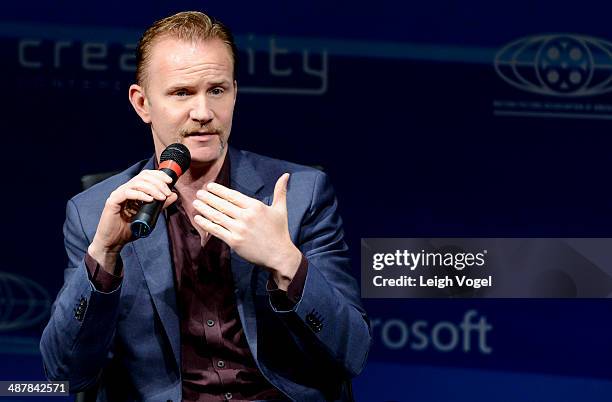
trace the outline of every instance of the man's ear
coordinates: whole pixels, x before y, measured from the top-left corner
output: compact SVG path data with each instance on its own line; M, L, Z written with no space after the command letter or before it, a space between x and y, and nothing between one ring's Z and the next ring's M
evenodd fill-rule
M233 83L234 87L234 106L236 101L238 89L238 85L236 80L235 79Z
M151 123L150 114L150 105L147 99L143 88L136 84L132 84L129 88L129 100L133 107L136 112L145 123L147 124Z

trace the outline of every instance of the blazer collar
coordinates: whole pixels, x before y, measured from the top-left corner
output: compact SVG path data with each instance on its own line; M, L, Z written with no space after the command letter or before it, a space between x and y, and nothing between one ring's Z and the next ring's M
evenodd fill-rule
M264 183L261 177L249 160L245 156L243 152L230 146L228 150L230 161L230 175L231 187L244 194L259 199L256 195L260 189L264 187Z

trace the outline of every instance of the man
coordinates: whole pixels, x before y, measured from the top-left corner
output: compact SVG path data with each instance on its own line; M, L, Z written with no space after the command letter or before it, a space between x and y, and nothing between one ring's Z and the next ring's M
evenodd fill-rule
M140 118L151 127L156 155L81 193L68 202L64 234L69 263L63 285L54 306L40 343L47 376L53 380L69 380L72 393L99 384L98 400L118 401L341 400L348 380L362 371L370 343L369 323L360 303L356 282L348 273L349 264L335 199L325 173L227 147L238 86L235 77L236 49L230 32L222 24L199 12L182 12L154 23L141 38L137 51L137 83L129 88L129 99ZM162 150L175 141L187 145L192 157L190 168L177 181L174 192L169 189L170 177L155 169ZM165 210L150 237L133 241L129 229L130 218L141 203L155 200L164 201Z

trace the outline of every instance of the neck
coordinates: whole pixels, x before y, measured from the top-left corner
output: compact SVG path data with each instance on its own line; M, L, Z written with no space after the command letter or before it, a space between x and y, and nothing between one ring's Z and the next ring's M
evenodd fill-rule
M199 164L197 163L192 163L190 167L178 180L175 186L176 190L183 196L195 194L199 190L205 188L205 185L216 180L223 165L227 152L227 147L225 152L212 162Z

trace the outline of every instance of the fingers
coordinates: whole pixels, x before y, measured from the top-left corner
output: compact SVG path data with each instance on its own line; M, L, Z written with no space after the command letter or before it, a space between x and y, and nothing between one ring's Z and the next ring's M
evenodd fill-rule
M194 208L205 218L209 221L213 223L231 231L236 227L236 221L227 215L213 208L197 198L193 203Z
M214 236L220 239L226 243L231 246L231 232L225 228L220 225L213 222L200 215L195 215L194 219L196 223L200 225L205 231Z
M168 196L163 206L163 209L165 209L173 203L178 200L178 194L171 192L170 196Z
M172 178L163 172L159 171L144 170L137 176L131 180L135 183L140 182L145 182L151 184L167 197L171 195L171 191L168 185L172 182Z
M137 189L126 188L128 189L123 190L123 195L124 195L121 201L117 200L120 203L129 200L136 200L146 202L152 202L155 198L145 192L136 190Z
M290 175L289 173L284 173L277 181L275 185L273 199L272 206L281 205L286 205L287 188L288 182Z
M128 200L137 200L146 202L150 202L154 200L165 201L173 194L167 185L173 181L170 177L164 173L159 171L144 170L129 181L118 188L113 192L109 198L110 201L118 205ZM169 205L177 199L167 204Z
M150 177L157 178L164 182L168 184L172 182L172 178L167 174L159 170L143 170L138 174L140 175L144 175Z
M235 190L230 189L217 183L212 182L207 185L207 190L212 193L219 197L241 208L247 208L255 203L259 201L249 197Z
M232 218L236 218L240 217L242 209L234 204L212 193L205 191L201 190L196 193L196 198L202 201L216 210Z
M133 182L127 186L126 190L133 190L141 192L146 194L160 201L165 201L166 199L172 192L168 191L167 195L163 190L151 183L143 180L139 180Z

